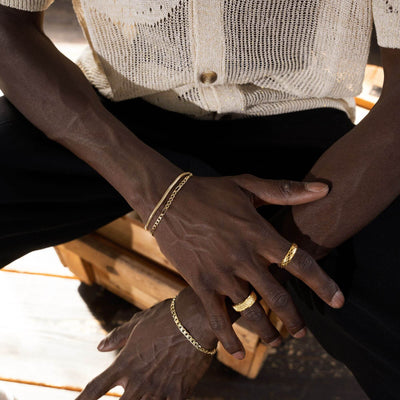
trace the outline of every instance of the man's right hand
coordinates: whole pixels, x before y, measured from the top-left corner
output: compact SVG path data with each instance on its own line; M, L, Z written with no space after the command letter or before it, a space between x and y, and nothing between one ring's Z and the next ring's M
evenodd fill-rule
M267 267L271 264L281 262L290 247L290 243L282 237L277 232L256 210L256 206L268 204L293 205L306 203L320 199L326 196L328 188L325 184L297 182L264 180L251 175L241 175L230 177L192 177L178 195L155 232L155 236L164 254L179 271L200 298L208 315L210 326L227 351L239 359L244 358L244 350L233 330L225 300L227 296L234 304L242 302L254 288L268 305L280 318L290 333L295 337L302 337L305 333L305 326L289 294L274 278ZM339 308L344 304L344 297L337 285L304 250L298 249L297 253L286 269L309 286L319 297L332 307ZM253 306L242 313L264 342L277 346L280 342L280 335L270 322L260 303L256 302Z

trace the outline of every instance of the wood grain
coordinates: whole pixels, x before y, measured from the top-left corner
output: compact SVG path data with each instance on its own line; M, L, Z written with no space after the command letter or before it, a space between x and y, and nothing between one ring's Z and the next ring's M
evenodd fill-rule
M99 341L104 337L105 333L80 296L78 290L80 282L74 280L18 274L2 273L0 277L0 301L3 306L0 312L0 377L10 378L36 382L44 382L59 386L70 386L83 387L115 359L115 353L99 353L96 348Z
M116 220L109 224L97 230L97 233L126 249L134 251L146 257L171 270L177 272L176 268L168 261L161 251L154 237L149 232L145 231L142 223L133 215L130 214Z

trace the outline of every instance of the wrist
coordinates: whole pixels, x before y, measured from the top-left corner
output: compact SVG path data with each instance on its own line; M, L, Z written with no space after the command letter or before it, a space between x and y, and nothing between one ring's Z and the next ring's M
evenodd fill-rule
M211 329L202 303L192 289L189 287L180 292L176 300L176 312L182 324L199 343L204 347L211 350L217 346L217 338Z
M159 153L136 137L134 133L126 127L111 114L101 107L92 107L85 115L85 119L79 118L75 121L73 126L69 126L69 134L61 134L57 141L74 152L102 175L124 198L128 203L140 216L144 220L148 217L168 186L183 171Z

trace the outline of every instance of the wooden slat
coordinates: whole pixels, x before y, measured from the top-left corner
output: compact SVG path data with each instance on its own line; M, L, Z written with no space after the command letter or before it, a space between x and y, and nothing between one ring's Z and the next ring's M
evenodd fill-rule
M2 381L0 378L0 391L3 390L9 395L14 397L19 400L34 400L38 399L43 400L75 400L79 392L74 391L58 389L45 387L38 385L25 384L8 382ZM116 399L119 397L109 396L103 396L99 399L106 400Z
M154 237L149 232L145 231L142 223L136 218L128 215L114 221L111 223L97 230L100 235L125 248L125 249L132 250L144 256L173 271L177 272L176 268L168 261L161 251Z
M93 268L91 264L83 259L75 253L71 252L65 246L60 246L54 247L60 259L64 266L69 268L73 274L77 276L81 281L89 285L93 284L95 280L94 277Z
M55 275L68 277L72 277L73 275L69 269L63 266L54 248L47 248L45 249L37 250L30 253L7 265L3 270L33 273L40 273L50 275Z
M90 234L80 239L64 244L64 248L78 255L83 259L96 266L95 279L96 283L103 285L110 290L126 299L141 308L147 308L152 306L160 301L174 296L187 285L182 278L153 262L135 253L125 249L96 234ZM142 297L144 293L147 297Z

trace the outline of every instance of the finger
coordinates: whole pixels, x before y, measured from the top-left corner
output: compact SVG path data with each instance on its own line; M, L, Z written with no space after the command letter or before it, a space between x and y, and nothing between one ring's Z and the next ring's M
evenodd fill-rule
M281 338L279 333L271 323L264 309L257 300L253 305L240 313L243 318L248 322L253 331L259 335L261 340L272 346L278 346L281 342ZM249 285L243 281L236 284L236 290L231 293L230 297L233 303L236 304L243 302L251 292Z
M108 392L114 386L117 379L116 375L113 368L109 367L109 368L99 375L86 385L84 389L76 399L77 400L97 400Z
M236 358L240 360L245 357L245 351L241 342L238 338L232 327L232 323L227 310L224 296L208 293L203 296L200 293L199 297L202 301L207 314L209 323L212 330L227 352Z
M289 293L279 284L268 270L267 268L259 268L258 276L255 276L253 280L257 283L255 287L269 307L281 320L290 334L297 339L303 337L306 333L305 324L298 311Z
M120 400L141 400L146 391L142 385L133 385L129 383L126 388L123 395L120 398Z
M313 290L321 299L334 308L339 308L343 306L344 302L344 298L343 294L336 283L323 271L313 257L312 257L302 249L298 248L293 258L285 268L289 272L301 280ZM264 257L271 263L275 263L279 265L287 254L291 244L278 233L269 223L265 221L262 235L265 239L259 242L258 246L260 254ZM265 245L268 241L268 246Z
M293 259L285 268L289 272L301 280L315 292L321 299L334 308L340 308L344 305L345 299L342 292L334 280L329 277L326 273L308 253L301 249L298 249Z
M252 193L260 200L259 204L294 205L312 202L320 199L326 196L330 188L325 183L319 182L300 182L288 180L274 180L262 179L249 174L244 174L233 178L236 183L243 188Z
M118 327L114 329L101 341L97 347L99 351L106 352L121 349L126 343L138 319L137 317L139 314L138 312L129 322L125 323Z

